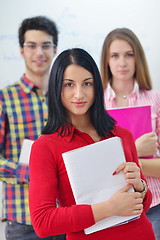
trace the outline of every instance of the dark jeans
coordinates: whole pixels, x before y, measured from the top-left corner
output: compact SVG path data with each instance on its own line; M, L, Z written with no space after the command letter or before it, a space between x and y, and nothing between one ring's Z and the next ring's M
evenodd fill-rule
M151 208L149 210L147 213L147 216L150 221L152 224L153 228L156 238L156 240L160 240L160 204L158 204L158 205Z
M60 235L50 236L45 238L41 238L37 236L32 226L30 225L21 224L16 222L11 222L13 221L8 220L6 224L5 235L6 236L6 240L42 240L40 239L49 240L64 240L66 239L65 235Z

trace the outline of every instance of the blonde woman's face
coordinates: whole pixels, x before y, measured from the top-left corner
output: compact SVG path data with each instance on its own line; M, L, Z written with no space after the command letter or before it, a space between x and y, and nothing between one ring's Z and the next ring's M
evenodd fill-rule
M135 59L134 52L132 47L128 42L124 40L116 39L111 44L109 50L109 65L112 75L112 81L118 80L129 81L134 81L135 65Z

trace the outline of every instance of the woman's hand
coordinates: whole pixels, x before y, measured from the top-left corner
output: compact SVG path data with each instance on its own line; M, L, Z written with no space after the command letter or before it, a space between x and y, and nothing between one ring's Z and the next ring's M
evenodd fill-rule
M110 205L110 209L112 213L112 215L121 216L129 216L134 215L141 214L143 210L143 201L141 193L137 192L128 192L128 190L133 186L129 184L117 191L109 200L108 199Z
M95 221L96 222L97 222L105 218L113 216L127 216L138 215L142 213L143 209L143 201L142 194L138 192L128 192L128 190L133 186L129 184L126 185L126 186L122 188L114 194L107 200L103 202L91 205Z
M104 202L92 205L92 208L94 216L95 222L97 222L107 217L114 216L130 216L134 215L141 214L143 210L143 194L141 193L144 189L144 186L141 180L140 173L140 168L133 162L125 162L120 165L113 174L113 175L118 174L122 170L125 175L125 177L128 184L124 187L111 196L111 198ZM132 187L134 188L136 192L128 192L128 190Z
M153 132L149 132L151 133L147 133L138 138L135 142L136 148L137 149L138 157L152 156L152 155L156 154L158 147L157 135Z
M131 162L127 162L123 163L116 169L115 174L117 174L121 171L123 171L124 174L127 182L128 184L132 185L135 190L135 191L139 192L143 191L143 185L141 179L140 172L140 168L135 164L137 163Z

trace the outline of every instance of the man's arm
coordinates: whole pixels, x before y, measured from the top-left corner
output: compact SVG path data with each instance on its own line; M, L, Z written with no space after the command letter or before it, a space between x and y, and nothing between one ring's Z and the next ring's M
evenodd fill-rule
M19 164L10 159L5 159L3 156L3 152L6 150L4 149L5 143L5 135L7 130L7 126L5 114L3 111L3 105L1 101L0 108L0 180L5 182L13 184L20 183L28 183L29 177L29 166L25 164Z

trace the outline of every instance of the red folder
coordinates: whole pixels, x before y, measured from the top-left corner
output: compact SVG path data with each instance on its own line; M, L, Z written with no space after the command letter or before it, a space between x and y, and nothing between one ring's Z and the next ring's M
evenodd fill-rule
M141 136L146 133L152 132L151 119L151 107L149 106L142 106L138 107L120 108L107 110L108 113L117 121L117 125L121 126L131 131L135 140Z

